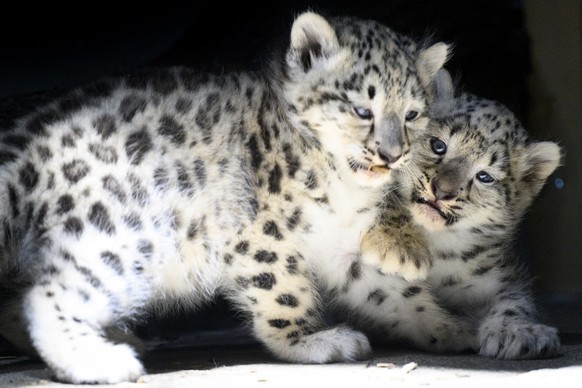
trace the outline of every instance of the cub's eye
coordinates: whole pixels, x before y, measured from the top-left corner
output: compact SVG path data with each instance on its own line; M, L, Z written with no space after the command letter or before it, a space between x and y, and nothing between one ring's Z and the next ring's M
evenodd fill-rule
M370 109L365 108L361 107L355 107L354 110L357 115L361 118L367 120L369 120L373 118L373 115Z
M447 149L446 143L443 141L437 138L432 138L430 141L431 148L434 153L438 155L442 155L446 153Z
M488 184L488 183L492 183L496 180L494 178L490 176L487 172L483 171L481 171L476 174L476 177L480 182Z
M412 111L408 111L405 115L405 120L408 121L412 121L419 117L419 113L418 111L410 110Z

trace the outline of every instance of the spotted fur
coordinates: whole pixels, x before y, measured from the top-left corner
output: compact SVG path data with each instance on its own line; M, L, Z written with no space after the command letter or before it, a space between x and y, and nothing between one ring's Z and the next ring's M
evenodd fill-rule
M325 303L320 290L334 291L360 276L358 256L360 239L376 217L384 186L391 181L391 169L407 164L411 142L425 130L430 96L428 85L447 57L447 46L441 43L425 48L375 22L344 18L327 20L313 13L304 13L294 22L287 54L274 60L269 72L204 75L185 69L146 72L82 89L20 120L16 127L0 134L0 196L4 204L0 213L0 273L2 277L1 332L26 347L28 342L61 380L78 383L113 382L136 379L144 372L132 348L108 337L111 328L125 328L146 312L169 311L179 305L190 310L222 292L246 314L255 336L280 359L297 362L318 363L366 358L371 350L366 336L345 326L325 327L321 315ZM381 305L382 293L360 298Z
M425 322L425 333L405 326L389 335L404 338L426 349L425 337L439 330L426 316L426 310L439 309L441 320L464 322L470 331L457 337L442 338L446 348L454 348L459 341L467 343L482 355L503 359L521 359L556 356L560 345L556 330L538 322L527 275L519 265L512 249L519 222L547 179L560 163L560 149L555 143L532 141L520 123L508 109L498 103L468 94L453 98L450 80L444 69L440 75L441 96L433 106L433 122L413 147L414 161L402 171L400 196L389 200L380 221L363 239L363 261L376 266L384 273L399 274L386 277L387 287L410 296L408 301L418 309L409 315L401 310L400 320ZM408 292L415 286L416 293Z

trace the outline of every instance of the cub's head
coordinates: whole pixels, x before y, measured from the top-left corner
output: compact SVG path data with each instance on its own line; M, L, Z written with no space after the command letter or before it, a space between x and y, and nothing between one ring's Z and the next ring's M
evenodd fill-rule
M433 118L427 131L423 133L412 147L413 161L403 174L411 200L410 208L416 222L429 230L449 229L487 232L502 231L516 224L540 190L548 177L560 164L560 148L554 142L537 142L529 139L526 132L513 114L499 103L466 94L453 99L450 79L447 72L442 69L436 78L440 80L437 96L431 114Z
M445 62L448 54L448 46L440 42L428 48L418 47L413 41L392 31L381 24L349 18L327 19L307 11L297 18L292 26L290 46L287 52L283 84L283 91L289 119L311 145L319 147L331 157L336 168L346 176L352 177L358 184L366 186L379 186L389 181L390 171L406 163L411 142L424 131L428 122L427 113L430 97L428 91L433 77Z

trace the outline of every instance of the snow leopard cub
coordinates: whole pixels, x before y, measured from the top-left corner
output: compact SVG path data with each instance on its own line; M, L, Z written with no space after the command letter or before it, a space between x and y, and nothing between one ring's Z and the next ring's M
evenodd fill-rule
M438 309L449 321L465 321L475 334L472 347L482 355L503 359L523 359L555 356L559 350L560 344L556 329L539 323L536 318L536 311L525 272L517 263L511 249L520 220L550 175L560 164L560 148L555 143L533 141L510 111L498 103L468 94L454 98L450 77L444 69L436 77L437 98L431 110L432 121L428 129L412 147L413 161L399 173L401 191L396 198L389 198L379 223L365 236L362 243L363 261L376 266L384 273L398 275L386 277L386 282L393 284L395 294L407 294L406 303L418 306L412 315L402 316L402 320L425 321L428 334L437 329L426 316L426 311ZM392 336L403 338L422 346L425 335L402 325ZM445 338L446 342L455 343L468 338ZM386 295L390 303L403 303L399 299Z
M358 275L360 238L376 218L385 185L391 181L391 170L407 163L410 143L426 129L431 80L446 60L448 48L441 43L425 48L375 22L345 18L327 19L308 11L294 20L287 54L274 60L270 71L215 76L178 69L132 77L83 89L19 121L14 129L0 134L0 195L2 199L0 251L0 332L15 341L29 342L60 380L78 383L113 382L137 379L144 370L129 345L108 339L108 329L127 325L147 311L171 310L178 304L190 310L222 292L248 315L254 335L279 358L295 362L318 363L358 359L369 356L370 347L366 336L345 326L325 327L320 316L323 305L320 290L333 288ZM367 296L354 294L347 303L362 304Z

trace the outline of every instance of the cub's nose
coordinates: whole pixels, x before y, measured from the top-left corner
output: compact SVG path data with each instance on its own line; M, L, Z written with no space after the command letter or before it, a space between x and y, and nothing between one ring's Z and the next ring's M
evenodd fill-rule
M379 157L385 162L389 164L393 164L401 158L403 153L404 140L403 131L403 125L396 114L392 113L380 121L374 132L375 143Z
M450 200L455 199L459 195L459 191L458 187L457 187L446 180L441 180L434 178L431 183L431 188L435 196L436 200Z
M389 165L394 163L400 159L402 155L402 152L397 151L389 152L378 149L377 152L380 158L384 161Z

